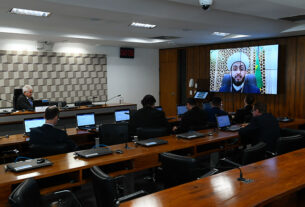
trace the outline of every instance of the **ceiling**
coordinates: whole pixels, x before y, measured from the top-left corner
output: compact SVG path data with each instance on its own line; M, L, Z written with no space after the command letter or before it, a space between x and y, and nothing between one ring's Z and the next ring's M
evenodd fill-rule
M166 48L207 44L253 39L305 34L305 21L292 22L278 19L280 18L301 15L305 15L305 0L215 0L209 10L204 11L199 5L199 0L1 0L0 9L0 38L14 38L30 40L57 42L76 42L103 45L161 48ZM45 18L17 15L8 13L9 9L14 7L53 12L51 17ZM227 33L249 35L249 37L231 39L213 35L212 32L223 32ZM154 24L158 26L153 29L134 28L129 26L132 21ZM165 41L152 38L159 36L172 36L180 38Z

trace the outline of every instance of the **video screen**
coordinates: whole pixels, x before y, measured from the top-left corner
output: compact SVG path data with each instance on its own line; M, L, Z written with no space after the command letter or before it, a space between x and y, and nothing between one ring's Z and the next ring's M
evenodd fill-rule
M229 92L242 93L265 94L277 94L278 66L278 55L279 45L265 45L263 46L259 46L239 48L234 48L214 50L210 50L210 92Z
M77 121L77 125L78 127L83 126L95 125L95 117L94 113L91 113L87 114L78 114L76 115Z
M121 110L119 111L115 111L115 121L117 122L124 121L128 121L130 118L130 114L129 110Z
M207 97L208 93L209 92L205 92L197 91L194 97L196 99L205 99Z
M45 119L43 118L34 118L32 119L25 119L24 122L25 128L25 132L28 133L30 132L31 128L34 128L39 127L45 124Z

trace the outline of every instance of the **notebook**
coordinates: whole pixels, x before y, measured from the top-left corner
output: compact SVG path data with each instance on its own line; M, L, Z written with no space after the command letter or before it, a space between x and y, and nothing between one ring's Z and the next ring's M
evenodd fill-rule
M77 151L74 153L77 155L84 158L88 158L100 156L110 154L112 154L112 151L110 149L106 148L94 148L92 149Z
M16 162L14 163L10 163L6 165L8 171L9 170L15 172L19 172L27 170L31 170L32 169L44 167L53 165L53 163L47 159L41 158L36 158L34 159L30 159L23 161Z
M202 133L201 133L194 131L189 131L189 132L178 134L175 136L179 138L192 139L206 136Z
M163 144L167 144L169 142L167 141L162 139L156 138L152 138L144 140L136 141L137 144L147 147L149 147Z
M42 126L44 123L45 125L45 119L41 117L39 118L34 118L24 119L25 134L28 135L29 135L31 128L34 128Z
M83 129L87 130L88 129L94 129L96 128L95 121L95 114L93 113L84 113L80 114L76 114L77 126L79 129Z
M184 114L186 111L187 113L187 109L185 105L178 105L177 108L177 115L180 116Z
M219 116L216 116L216 119L218 127L219 128L223 130L230 131L238 131L240 128L240 126L236 125L231 125L229 117L229 115L223 115Z
M128 122L130 119L130 111L129 109L126 109L122 110L116 110L115 113L115 121L116 123L123 122Z

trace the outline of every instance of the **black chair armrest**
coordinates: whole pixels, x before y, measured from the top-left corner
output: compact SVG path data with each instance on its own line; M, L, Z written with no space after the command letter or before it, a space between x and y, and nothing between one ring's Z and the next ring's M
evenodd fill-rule
M213 169L208 172L204 174L198 178L196 179L200 179L216 174L219 170L215 168Z
M49 194L47 194L43 199L43 203L48 204L53 203L57 203L58 206L76 207L82 207L82 206L77 197L69 190L61 190L63 191L59 191Z
M277 153L276 152L266 151L267 158L268 157L272 157L277 156Z
M120 203L123 202L133 199L146 195L147 195L147 192L143 191L145 190L142 190L135 192L124 196L119 198L118 199L118 200Z

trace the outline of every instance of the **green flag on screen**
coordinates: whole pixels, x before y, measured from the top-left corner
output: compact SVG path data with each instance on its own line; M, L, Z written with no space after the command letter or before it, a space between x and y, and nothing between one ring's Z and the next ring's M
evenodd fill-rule
M261 91L261 89L263 86L262 77L260 65L259 60L259 50L258 48L256 55L256 61L255 70L255 74L257 86Z

